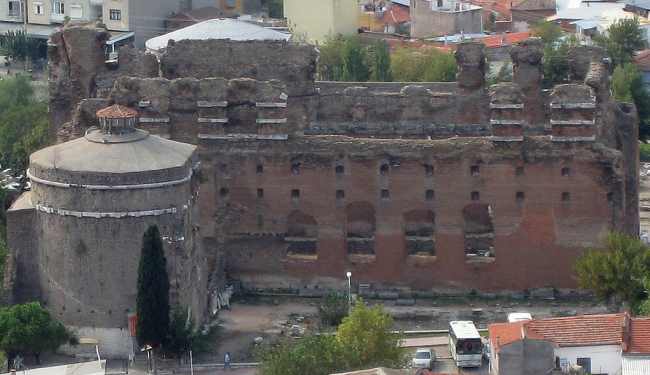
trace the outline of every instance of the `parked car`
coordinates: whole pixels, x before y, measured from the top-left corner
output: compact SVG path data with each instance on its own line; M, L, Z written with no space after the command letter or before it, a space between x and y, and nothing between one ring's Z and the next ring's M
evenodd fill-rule
M424 368L431 369L436 359L435 354L431 349L423 348L418 348L416 352L412 359L412 364L411 362L413 368Z

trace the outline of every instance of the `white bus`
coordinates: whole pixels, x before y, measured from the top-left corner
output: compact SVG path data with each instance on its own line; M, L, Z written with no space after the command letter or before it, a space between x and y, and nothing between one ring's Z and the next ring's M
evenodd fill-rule
M452 357L458 367L480 367L482 364L482 341L478 331L472 321L451 321L449 329L449 346Z

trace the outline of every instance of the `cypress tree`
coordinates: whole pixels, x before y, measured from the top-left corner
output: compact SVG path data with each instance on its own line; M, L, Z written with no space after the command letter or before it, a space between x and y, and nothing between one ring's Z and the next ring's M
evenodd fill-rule
M355 82L364 82L368 80L370 73L366 63L366 54L358 38L356 37L350 37L345 42L343 46L343 75L342 77L344 81Z
M170 319L169 290L169 279L166 268L166 261L161 238L158 227L154 225L148 228L143 237L142 251L138 269L137 320L137 339L140 346L147 344L155 348L164 342L168 332Z
M388 46L386 42L382 40L376 42L373 49L374 51L374 58L372 70L372 80L379 82L388 82L392 81L392 75L391 68L390 55Z

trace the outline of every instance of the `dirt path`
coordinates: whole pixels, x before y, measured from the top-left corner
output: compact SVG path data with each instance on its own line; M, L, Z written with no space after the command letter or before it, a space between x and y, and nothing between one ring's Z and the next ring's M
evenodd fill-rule
M230 310L225 310L218 313L224 329L219 336L218 349L213 355L201 357L201 361L222 361L225 353L230 352L234 362L246 362L255 360L250 353L254 347L254 341L257 337L261 337L265 340L271 340L277 338L286 329L286 325L292 316L303 317L312 317L316 315L317 311L314 301L284 301L278 305L270 301L266 303L233 303ZM310 321L306 318L301 325L307 325Z

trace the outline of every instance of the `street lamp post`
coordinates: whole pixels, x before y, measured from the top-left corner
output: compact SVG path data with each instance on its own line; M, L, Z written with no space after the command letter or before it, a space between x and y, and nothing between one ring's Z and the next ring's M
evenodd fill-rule
M351 310L352 303L351 290L351 276L352 274L349 270L346 274L348 283L348 314L350 314Z

